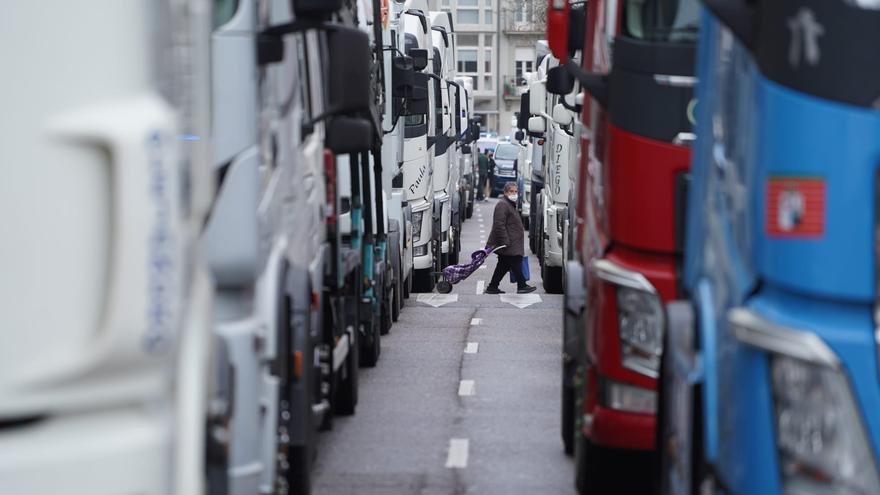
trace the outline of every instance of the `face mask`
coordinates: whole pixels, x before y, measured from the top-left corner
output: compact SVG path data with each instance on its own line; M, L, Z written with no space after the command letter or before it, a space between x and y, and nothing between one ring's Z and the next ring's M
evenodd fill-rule
M516 202L518 198L518 194L514 194L516 193L507 195L507 197L510 201L515 202Z

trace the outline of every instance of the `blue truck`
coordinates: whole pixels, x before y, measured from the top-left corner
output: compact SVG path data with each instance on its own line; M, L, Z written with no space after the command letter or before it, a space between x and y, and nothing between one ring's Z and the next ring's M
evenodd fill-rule
M880 443L880 384L878 378L877 233L880 148L880 11L876 2L833 0L705 0L698 55L697 132L686 210L684 300L669 303L660 385L658 446L662 456L658 471L661 493L880 494L877 456Z

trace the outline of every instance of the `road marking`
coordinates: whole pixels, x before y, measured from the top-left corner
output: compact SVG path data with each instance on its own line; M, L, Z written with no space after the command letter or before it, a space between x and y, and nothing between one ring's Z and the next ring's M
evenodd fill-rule
M458 396L471 396L475 395L475 380L461 380L460 385L458 391Z
M480 229L480 231L478 231L482 234L485 234L485 230L484 229Z
M487 269L487 266L483 265L481 266L477 269L484 270L482 269Z
M467 354L477 354L478 352L479 347L479 343L475 342L468 342L467 344L464 352Z
M476 294L483 294L483 293L485 289L485 281L480 279L477 283L476 290Z
M418 294L417 301L437 308L450 303L458 301L458 294L444 294L428 293Z
M470 322L470 325L474 326L483 324L482 323L482 318L472 318Z
M500 297L500 301L508 303L522 309L534 304L542 302L542 300L540 296L536 294L502 294Z
M469 443L469 439L458 439L452 438L450 441L447 460L445 467L448 468L466 468L468 459Z

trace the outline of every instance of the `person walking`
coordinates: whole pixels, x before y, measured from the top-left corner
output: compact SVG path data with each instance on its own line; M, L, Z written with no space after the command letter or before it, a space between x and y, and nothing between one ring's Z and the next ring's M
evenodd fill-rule
M485 186L488 174L489 164L487 153L487 150L482 153L478 153L478 169L477 196L477 201L485 201Z
M516 182L507 182L504 187L503 197L497 203L494 211L492 228L487 243L490 247L507 246L497 251L498 262L490 282L485 290L485 294L503 294L498 285L507 273L511 272L517 284L517 293L522 294L533 292L537 287L527 285L523 272L524 238L524 227L519 213L516 208L518 190Z

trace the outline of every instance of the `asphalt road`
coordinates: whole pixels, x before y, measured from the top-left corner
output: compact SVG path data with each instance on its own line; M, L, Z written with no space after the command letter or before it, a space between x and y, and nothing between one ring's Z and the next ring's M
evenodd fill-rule
M389 336L383 337L381 361L375 369L360 369L360 399L355 416L337 419L333 430L320 436L318 457L315 467L315 493L320 495L473 494L486 495L543 494L574 494L572 460L564 455L559 430L562 296L546 294L541 285L537 259L530 257L532 282L539 289L527 298L513 298L513 302L529 306L520 308L496 295L476 294L488 282L497 260L494 256L479 271L453 288L452 297L418 301L418 294L412 294ZM492 211L497 200L478 204L473 217L464 224L463 254L482 248L490 230ZM505 279L500 288L514 295L516 286Z

